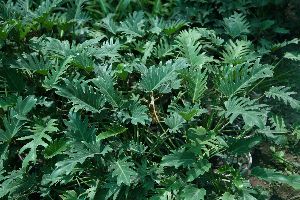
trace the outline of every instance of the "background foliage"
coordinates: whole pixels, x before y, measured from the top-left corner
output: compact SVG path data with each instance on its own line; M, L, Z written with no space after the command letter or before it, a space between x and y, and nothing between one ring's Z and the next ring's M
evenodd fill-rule
M295 199L299 197L300 183L299 169L300 109L299 63L300 59L299 42L299 2L280 0L155 0L151 1L145 0L6 0L0 2L0 147L0 198L7 199L154 199L184 199L188 200L211 199Z

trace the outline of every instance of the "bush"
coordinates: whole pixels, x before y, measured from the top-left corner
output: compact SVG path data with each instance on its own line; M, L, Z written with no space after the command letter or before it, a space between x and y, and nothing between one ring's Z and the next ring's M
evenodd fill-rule
M300 133L299 113L300 103L298 94L299 86L299 40L296 36L300 29L294 23L299 23L297 2L280 0L244 1L213 0L209 1L177 0L162 1L126 0L117 1L91 0L8 0L0 3L0 67L1 89L0 110L1 114L0 133L0 197L6 199L166 199L184 199L188 200L211 199L254 199L283 198L273 190L281 184L289 187L290 198L300 187L299 164L297 164Z

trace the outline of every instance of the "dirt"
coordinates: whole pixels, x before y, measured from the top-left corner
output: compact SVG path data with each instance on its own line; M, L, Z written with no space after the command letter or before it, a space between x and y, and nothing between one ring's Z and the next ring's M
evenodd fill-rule
M266 189L268 189L270 186L271 185L267 182L259 179L255 177L250 177L249 179L252 186L255 187L260 186Z
M285 185L282 185L278 186L274 186L272 189L274 193L274 197L275 196L279 197L279 199L286 200L300 200L300 193L299 189L298 191L295 190L291 187Z

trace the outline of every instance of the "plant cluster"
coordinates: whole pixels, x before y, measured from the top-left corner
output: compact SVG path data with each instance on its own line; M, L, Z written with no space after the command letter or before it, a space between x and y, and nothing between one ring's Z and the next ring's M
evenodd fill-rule
M57 199L70 200L133 199L170 200L174 199L193 200L207 199L226 200L242 199L246 200L276 198L276 186L287 186L291 195L300 189L298 154L300 132L299 69L300 54L297 35L300 31L294 24L300 22L297 1L272 0L164 0L5 0L0 2L0 172L0 199Z

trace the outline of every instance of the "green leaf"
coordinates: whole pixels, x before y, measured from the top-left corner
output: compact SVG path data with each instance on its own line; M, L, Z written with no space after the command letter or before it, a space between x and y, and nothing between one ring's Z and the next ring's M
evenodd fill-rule
M7 110L7 108L12 106L16 104L18 97L19 96L13 95L7 95L9 96L1 97L0 98L0 108L4 109L2 110Z
M102 24L101 22L101 26L110 32L114 34L116 34L118 30L118 26L116 22L113 19L114 15L112 14L108 14L106 17L101 20Z
M207 78L206 72L196 71L192 71L190 72L189 73L188 86L188 90L190 97L191 95L192 101L193 103L197 102L201 101L200 100L207 88L206 83L207 85Z
M200 108L200 105L198 104L193 104L193 105L189 102L183 102L183 104L182 106L177 104L174 102L172 102L168 107L168 112L175 112L179 114L184 120L189 121L193 119L193 117L198 116L207 112L207 110L205 109Z
M99 197L96 197L97 191L98 193L99 184L99 180L93 180L92 183L89 183L89 187L85 192L80 195L80 197L85 198L83 197L87 196L87 198L93 200L91 199L96 199Z
M235 196L229 193L230 192L226 192L218 199L221 200L235 200Z
M142 75L142 78L140 82L140 86L143 90L148 91L148 92L157 90L162 93L167 93L171 92L172 89L178 89L180 86L180 79L177 78L178 74L178 71L187 67L187 65L185 61L181 59L178 59L174 61L168 61L165 66L157 67L152 66L144 72L146 73Z
M55 132L59 130L56 126L57 126L56 121L55 119L51 119L43 124L35 124L35 126L30 130L33 134L31 135L18 138L18 140L26 140L31 139L31 141L29 142L20 149L19 154L22 154L25 150L29 149L29 151L23 160L22 165L23 168L26 168L31 160L35 165L35 163L37 159L37 148L42 145L45 149L48 145L45 141L52 142L52 138L47 134Z
M2 198L6 196L8 194L14 192L15 189L19 187L22 183L23 173L23 171L19 170L18 171L14 171L10 172L10 174L6 176L1 179L0 192L0 198Z
M126 20L121 22L121 25L118 30L119 31L129 36L130 37L141 37L145 34L145 30L143 29L145 25L144 22L145 22L144 17L144 13L140 11L138 12L134 11L132 15L129 15L126 19Z
M197 106L193 107L192 108L192 109L188 111L185 110L179 111L179 114L187 121L189 121L193 119L193 117L198 116L202 114L207 113L207 110L205 109L194 108Z
M238 36L250 33L249 28L250 28L250 24L247 22L245 17L243 14L235 12L234 14L227 18L224 18L224 28L227 34L234 38L238 37Z
M47 90L51 89L53 87L58 83L61 78L62 75L64 74L68 67L68 65L72 60L73 58L71 57L67 57L69 58L65 59L63 63L61 65L57 60L57 62L54 68L51 69L47 77L46 76L43 85Z
M172 113L171 115L164 119L165 123L169 128L169 130L172 134L173 133L179 132L179 129L182 128L185 121L178 113Z
M204 198L206 194L206 190L202 188L200 189L195 187L191 185L189 185L185 187L182 191L180 195L182 199L187 200L204 200Z
M27 70L40 73L42 74L46 74L53 64L48 58L40 57L36 54L29 54L23 53L23 55L18 59L16 64L15 65L11 65L12 68L15 68Z
M217 36L217 32L213 30L210 30L206 28L196 28L197 32L201 35L201 38L204 38L208 40L214 45L218 47L222 45L224 43L224 39L221 39L223 38Z
M127 131L127 128L124 127L119 125L115 125L111 127L111 128L104 132L101 132L97 137L97 141L103 140L108 138L116 136Z
M274 87L276 86L272 86L269 90L270 91L265 92L266 97L272 97L273 99L277 99L283 101L286 105L290 105L291 107L295 109L300 108L300 101L299 101L295 99L290 95L293 95L297 93L295 92L288 91L290 90L290 87L280 86Z
M141 60L143 64L146 64L146 62L149 56L150 58L151 54L151 51L152 53L155 43L156 42L151 41L147 41L145 45L144 46L143 53L144 53Z
M256 135L252 137L239 139L235 141L231 146L230 144L229 151L233 154L235 154L242 155L249 152L254 147L259 144L262 140L263 139L259 136Z
M148 109L147 106L143 105L138 101L133 101L129 107L130 114L129 119L130 119L132 124L137 125L139 123L143 125L145 125L145 123L149 121L149 116L147 114Z
M274 51L287 46L293 44L298 44L300 41L300 39L296 38L294 38L292 39L287 41L286 39L284 42L276 43L277 44L273 44L272 49Z
M30 193L37 183L36 177L33 175L29 176L31 175L25 176L25 171L21 170L16 170L9 172L8 173L1 182L0 187L0 198L3 199L13 199L17 198L21 194L26 194Z
M68 145L67 144L66 140L64 138L62 139L56 140L51 143L45 148L44 155L46 159L49 159L57 155L61 154L66 150Z
M77 191L72 190L68 190L66 191L65 191L63 195L60 195L60 198L63 200L78 200L78 196L76 192Z
M285 58L295 61L300 61L300 53L294 52L286 52L284 56L284 58Z
M107 72L102 72L101 75L96 78L91 80L96 86L98 90L102 93L107 101L114 107L119 107L121 104L121 96L114 88L115 81L114 80L112 76Z
M186 145L184 145L197 155L202 155L202 156L206 155L210 157L215 153L219 152L221 148L228 147L225 141L213 131L208 131L204 128L202 127L198 127L196 128L189 128L187 132L187 137L188 141Z
M296 174L290 175L285 175L280 172L273 170L275 169L270 169L264 168L256 167L252 169L251 174L259 178L269 182L277 182L290 185L291 186L295 189L298 190L300 189L300 175Z
M61 58L66 58L74 56L74 46L73 49L68 40L60 41L59 39L48 37L44 38L46 39L40 38L37 40L33 40L34 43L37 43L37 49L42 51L44 55L53 55L54 57Z
M151 33L158 35L162 32L163 29L165 24L164 25L164 21L163 19L158 17L159 16L154 16L156 17L151 17L149 20L151 25L150 30Z
M46 1L42 1L39 5L34 11L34 15L36 16L36 19L42 18L48 14L62 2L62 0L54 0L52 1L48 0L44 0Z
M165 33L168 35L171 35L180 30L180 29L188 24L185 20L179 19L178 20L174 21L176 20L170 20L165 23L163 28Z
M155 47L154 48L154 55L161 59L162 58L173 55L173 51L175 47L170 44L165 38L164 38L160 40L158 45Z
M95 91L94 87L88 85L87 82L83 81L76 80L76 78L74 78L72 82L68 79L64 79L64 84L61 86L55 86L56 90L57 89L56 93L59 95L69 99L73 106L72 110L75 112L82 109L89 111L93 113L99 113L102 111L105 101L104 97L100 94Z
M68 135L77 142L84 142L92 144L96 142L96 130L94 126L91 127L89 126L87 116L82 122L81 117L78 113L70 112L69 115L69 121L64 122L69 129L67 133L67 135Z
M19 132L27 119L26 116L34 107L36 105L37 99L33 96L27 96L23 101L21 97L17 98L17 102L15 108L10 110L9 115L3 118L3 123L5 130L0 129L0 141L6 142L10 142Z
M0 129L0 141L3 142L7 142L9 143L12 139L14 137L18 134L22 127L22 126L26 123L16 118L9 116L3 118L3 123L5 130Z
M117 160L117 161L113 163L112 168L112 177L116 177L117 175L117 183L120 187L121 184L124 184L130 186L130 183L131 185L133 179L137 176L137 174L134 169L134 163L127 160L129 159L128 157L121 160Z
M297 138L296 139L295 143L297 144L299 142L300 138L300 126L295 126L297 127L294 127L292 134L293 135Z
M224 102L226 110L221 111L219 115L223 115L227 118L229 118L230 123L234 123L233 122L237 117L241 115L246 125L251 127L256 126L260 128L264 128L266 115L262 110L266 109L266 105L262 104L258 104L257 105L256 100L251 100L248 98L241 97L237 98L238 97L234 97Z
M34 108L37 101L37 99L33 96L27 96L23 101L21 97L18 98L17 103L15 107L15 111L17 114L17 118L21 118L26 119L26 117L25 116Z
M221 69L221 71L218 84L218 89L225 95L229 97L233 97L232 96L244 91L247 88L253 86L253 83L260 79L271 77L273 76L273 67L269 65L263 65L259 63L261 59L259 59L252 65L252 63L246 62L248 63L239 64L235 66L227 66Z
M275 115L269 119L270 123L270 126L267 126L263 129L258 131L261 133L265 136L271 141L279 145L283 145L287 143L288 139L286 135L286 133L288 133L289 132L282 117Z
M196 41L201 38L202 35L196 30L192 29L188 31L183 31L177 36L176 40L183 57L187 59L189 64L196 69L200 69L204 66L203 65L213 60L209 57L205 55L205 51L201 53L202 47L201 43Z
M286 126L283 118L279 116L275 115L276 116L272 116L271 120L270 118L270 123L272 124L272 128L274 128L274 131L277 133L282 133L284 134L288 132L288 130Z
M183 149L179 149L181 150L174 150L173 149L172 154L166 155L162 157L161 166L166 167L175 167L176 169L181 166L187 167L194 163L196 158L194 153L190 152L191 151L186 151Z
M78 147L77 145L76 150L70 150L72 151L68 153L69 157L68 159L65 159L61 161L59 161L55 164L55 168L49 176L50 177L44 177L43 183L45 184L49 183L53 184L61 181L61 178L62 180L64 176L72 174L76 172L76 170L74 170L78 163L83 164L86 160L88 158L94 157L95 153L96 152L91 152L81 147Z
M190 182L194 181L197 178L201 175L205 174L204 173L209 171L212 165L211 164L208 160L204 159L196 162L192 165L191 170L190 168L187 172L187 181Z
M257 200L257 198L255 197L246 190L244 190L240 196L242 197L239 199L244 200Z
M120 56L121 55L117 52L120 50L121 46L119 40L114 40L113 38L107 39L109 40L104 41L100 47L101 48L96 47L90 48L92 49L87 52L88 56L90 54L98 59L105 61L107 61L108 63L112 63L116 61L117 61ZM107 58L109 58L108 62L107 59Z
M222 52L223 60L224 63L233 64L233 65L240 64L252 58L251 49L251 47L250 49L252 43L250 41L240 40L236 40L234 43L232 40L228 40L230 41L225 45L225 50Z

